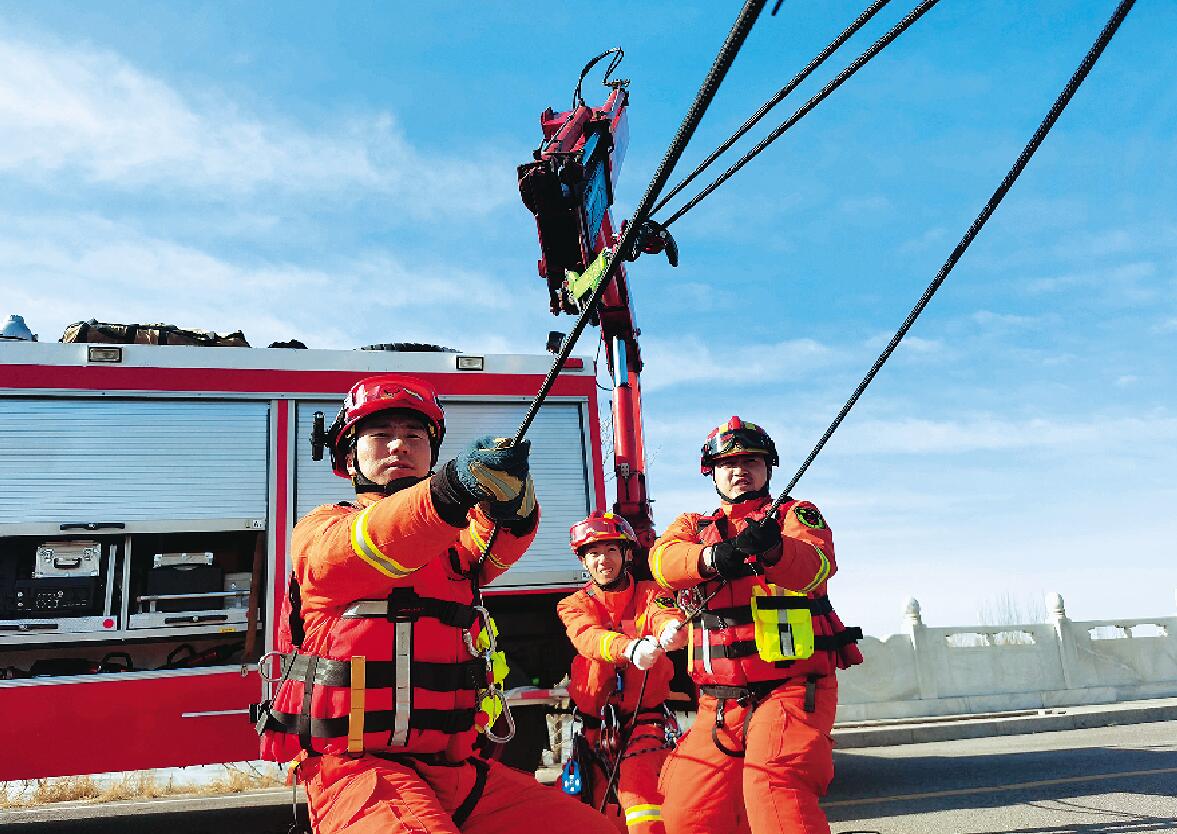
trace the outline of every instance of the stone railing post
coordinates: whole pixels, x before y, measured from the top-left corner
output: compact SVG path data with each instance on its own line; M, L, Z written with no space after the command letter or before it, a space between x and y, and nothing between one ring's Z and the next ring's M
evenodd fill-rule
M1073 648L1068 627L1070 621L1066 615L1064 601L1060 594L1053 592L1046 594L1045 601L1049 620L1053 627L1056 639L1056 646L1059 653L1061 669L1065 687L1071 689L1075 688L1072 671Z
M938 690L936 686L933 672L934 658L928 654L926 627L922 620L920 604L914 597L909 597L905 602L903 608L903 632L909 636L913 647L914 669L921 699L934 699L938 697Z

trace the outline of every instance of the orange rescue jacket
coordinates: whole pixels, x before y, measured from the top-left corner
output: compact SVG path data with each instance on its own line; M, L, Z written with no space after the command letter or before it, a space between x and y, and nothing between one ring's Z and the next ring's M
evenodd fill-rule
M673 621L682 622L685 618L675 605L672 595L650 581L634 581L632 577L628 588L614 592L604 591L593 583L563 599L557 604L557 611L578 654L573 660L568 691L577 708L586 716L600 717L609 702L625 714L630 714L635 710L644 672L633 666L623 653L630 640L649 635L656 640L664 626ZM663 655L651 666L641 704L643 708L656 707L666 700L674 672L670 659ZM618 673L621 677L621 689L618 693Z
M470 512L462 529L446 523L435 508L428 480L385 497L363 493L351 504L319 506L296 525L292 539L292 568L305 635L297 651L283 659L287 674L260 725L263 759L287 762L306 750L316 753L347 753L349 736L366 751L444 755L455 762L472 755L478 694L489 682L485 660L473 656L467 647L486 625L474 609L475 591L469 578L494 525L477 507ZM505 526L480 571L479 586L491 581L522 556L536 533L533 525L530 533L516 537ZM291 652L290 599L279 629L278 650ZM363 657L365 686L353 688L353 657ZM363 700L362 711L352 714L353 693Z
M691 678L701 686L741 686L826 674L863 662L854 640L862 638L860 629L846 629L828 601L826 584L836 571L832 534L817 508L810 502L790 501L783 504L779 517L783 537L779 553L770 553L761 563L765 575L726 580L700 575L699 560L705 547L735 536L753 519L762 519L772 499L767 497L734 504L725 503L711 515L685 514L678 517L650 550L650 566L656 581L665 588L680 590L695 589L696 599L709 599L703 609L692 619L688 647ZM770 584L806 594L812 615L816 649L810 658L787 661L765 661L757 654L751 604L754 587Z

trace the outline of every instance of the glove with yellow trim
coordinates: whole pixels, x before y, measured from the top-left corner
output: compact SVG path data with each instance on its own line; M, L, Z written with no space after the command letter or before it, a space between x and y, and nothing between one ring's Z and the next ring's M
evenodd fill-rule
M529 480L529 463L530 441L524 440L515 445L509 438L497 438L487 435L474 441L449 464L458 487L470 500L471 505L481 502L509 503L518 501L526 494Z
M483 504L488 517L495 521L507 524L528 519L535 510L536 504L533 479L528 475L525 479L523 490L517 497L506 501L488 501Z

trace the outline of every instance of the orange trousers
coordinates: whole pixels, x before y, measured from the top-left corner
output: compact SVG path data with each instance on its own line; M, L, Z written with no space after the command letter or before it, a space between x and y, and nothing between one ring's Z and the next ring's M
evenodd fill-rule
M716 732L721 743L730 750L745 752L743 757L731 757L718 749L712 737L718 701L702 693L695 721L663 768L660 785L665 797L663 817L668 834L829 834L830 829L819 803L833 777L831 732L837 703L837 680L831 675L818 680L813 713L804 711L805 682L789 683L771 692L754 708L745 739L744 726L746 708L729 699L725 703L724 727Z
M662 819L663 796L658 784L662 766L671 751L661 746L665 737L662 724L640 724L635 727L626 749L637 753L622 759L616 785L617 798L621 806L618 830L632 834L666 834ZM594 806L600 808L609 776L598 766L594 775ZM587 729L584 736L591 746L596 747L599 732Z
M614 834L614 825L595 810L555 788L539 784L534 777L491 760L482 768L469 760L451 764L426 764L418 760L410 764L364 755L357 758L335 755L307 758L297 772L306 789L309 815L315 834L459 834L513 834L559 823L565 830L588 834ZM480 768L485 774L485 786L467 818L456 825L451 815L461 807L478 781Z

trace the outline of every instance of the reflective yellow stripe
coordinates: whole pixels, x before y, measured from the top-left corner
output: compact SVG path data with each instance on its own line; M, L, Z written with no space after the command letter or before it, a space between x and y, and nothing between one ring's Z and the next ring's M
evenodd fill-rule
M501 561L491 553L486 553L486 542L481 538L473 524L469 528L469 532L476 546L481 553L485 553L487 560L500 569L507 570L511 566Z
M669 543L664 543L655 547L651 552L651 570L654 578L659 585L666 588L671 588L670 584L663 575L661 563L662 559L662 552Z
M601 639L600 644L601 654L604 660L609 661L613 661L617 659L611 654L610 649L612 642L623 635L616 632L607 632Z
M386 555L377 548L368 532L367 523L368 515L374 507L370 506L359 514L352 525L351 538L353 549L359 556L383 574L395 579L403 578L414 572L417 568L407 568Z
M660 805L645 804L632 806L626 810L625 819L626 824L630 825L638 823L654 821L660 821L662 817Z
M821 549L815 545L814 547L820 559L820 563L819 568L813 580L801 590L806 593L813 591L829 578L831 567L829 560Z

